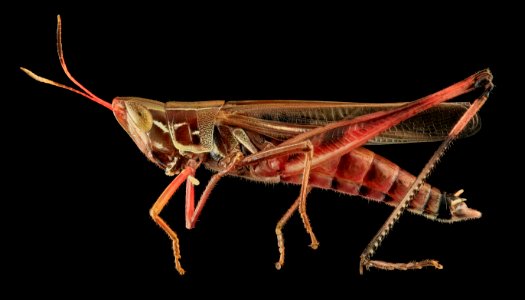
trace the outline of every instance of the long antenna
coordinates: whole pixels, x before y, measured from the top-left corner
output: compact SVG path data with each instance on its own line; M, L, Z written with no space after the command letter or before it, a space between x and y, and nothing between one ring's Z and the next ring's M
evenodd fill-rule
M67 68L64 57L62 49L62 25L60 15L57 15L57 50L60 63L66 75L76 86L82 90L82 91L76 89L56 82L37 75L26 68L21 67L19 68L32 78L37 81L65 89L81 95L113 111L112 106L109 102L103 100L95 95L77 81L70 73Z

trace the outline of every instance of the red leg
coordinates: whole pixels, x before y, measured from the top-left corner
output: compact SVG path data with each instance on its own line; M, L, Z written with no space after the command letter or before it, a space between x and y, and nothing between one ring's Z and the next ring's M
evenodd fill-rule
M189 179L187 183L186 204L186 228L190 229L194 228L196 222L213 189L216 185L220 179L229 173L236 168L238 164L242 159L242 155L240 152L236 152L231 159L231 161L225 169L214 175L212 177L208 183L205 190L202 194L196 208L195 209L194 196L194 192L193 185Z
M190 230L193 226L190 225L191 216L195 215L194 214L195 203L194 198L195 195L194 190L194 186L193 182L188 178L192 178L189 176L194 176L196 172L193 172L193 173L189 175L187 180L186 181L186 188L185 209L185 218L186 228Z
M310 237L311 241L310 247L314 250L318 248L319 243L314 233L306 211L306 196L311 191L311 187L309 187L309 179L312 159L314 154L313 152L314 148L311 142L309 140L290 145L281 145L255 154L245 158L242 163L249 164L254 163L282 156L300 152L305 154L302 176L301 190L299 196L278 223L275 230L277 237L280 256L279 260L276 264L276 268L280 269L284 263L284 255L285 251L284 242L284 238L282 233L282 229L293 213L298 209L305 228Z
M282 147L278 146L277 147L261 151L257 153L244 157L239 151L233 154L226 168L213 176L208 183L205 190L199 200L196 208L195 205L193 195L193 185L187 186L186 205L186 227L190 229L194 228L196 222L213 189L221 178L239 167L257 163L258 162L273 158L300 152L308 152L305 164L309 168L305 168L305 173L303 179L304 188L301 189L301 195L304 194L307 184L312 153L312 147L308 140L307 142L301 142L294 145L287 145ZM315 248L316 240L305 212L305 203L300 207L301 215L306 227L312 238L312 247Z
M442 265L435 260L425 260L417 262L403 263L395 263L373 260L370 259L375 253L386 236L417 193L427 177L452 142L460 133L485 102L488 98L489 94L493 87L492 80L492 74L487 71L483 73L479 73L479 77L476 77L475 88L482 86L486 89L483 94L473 102L471 106L460 119L440 146L435 152L416 179L404 197L391 214L387 220L367 246L361 255L360 264L360 273L363 274L363 268L368 268L373 267L386 270L397 270L420 269L424 267L434 267L438 269L442 269Z
M188 182L186 200L186 227L189 229L193 228L201 212L213 189L221 178L237 168L243 166L253 164L273 158L300 152L305 154L302 183L300 195L284 216L281 218L276 227L276 231L280 255L279 262L275 264L278 269L284 264L284 240L282 232L282 228L298 207L304 225L311 239L311 248L316 249L319 244L314 234L308 217L306 211L306 197L311 189L308 185L312 157L313 155L313 147L309 141L305 141L293 145L279 146L265 150L259 152L244 158L239 151L231 158L231 161L224 170L214 175L211 179L202 195L196 208L194 210L193 191L193 185Z
M298 208L301 202L301 197L298 197L287 211L279 221L276 226L275 231L277 237L278 247L280 255L279 260L275 264L276 269L280 270L284 263L285 257L285 253L284 236L282 230L285 225L294 213ZM306 191L306 195L311 191L312 187L309 186Z
M172 243L175 261L175 265L178 272L179 272L182 276L185 272L180 263L181 254L180 253L179 240L177 234L170 227L159 215L170 199L184 181L195 172L195 169L191 167L186 167L166 188L156 201L150 210L150 215L155 222L165 231L172 241Z

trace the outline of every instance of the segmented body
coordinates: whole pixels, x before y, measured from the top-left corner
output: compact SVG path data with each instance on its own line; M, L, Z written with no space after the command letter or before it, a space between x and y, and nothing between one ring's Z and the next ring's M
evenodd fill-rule
M353 120L362 116L368 117L377 112L395 111L405 104L399 103L365 105L356 103L312 102L301 102L299 107L292 101L264 101L263 105L249 101L225 102L221 101L193 103L192 109L185 108L183 103L172 102L162 103L146 99L140 99L140 105L148 105L153 121L147 137L139 138L142 134L127 129L145 154L169 175L174 175L174 171L191 159L199 160L210 169L220 172L228 163L229 155L240 151L246 157L254 153L286 143L303 133L313 131L338 121ZM352 141L366 141L370 144L379 145L383 144L437 141L444 138L458 119L469 107L469 103L444 103L431 108L391 126L383 123L384 117L355 125L341 126L306 138L313 146L312 166L309 184L314 187L333 190L351 195L355 195L396 206L406 194L416 178L392 162L362 147L365 143L356 144ZM297 153L269 159L233 170L228 174L256 181L276 183L280 182L300 184L304 167L304 154ZM447 208L447 196L425 183L411 202L409 210L433 219L446 221L451 217ZM463 132L462 136L472 135L480 129L479 117L475 116ZM118 120L123 120L123 102L116 102L114 110ZM239 141L239 131L243 132L245 142ZM353 148L346 150L342 149L353 144ZM376 130L377 134L370 134L370 130ZM370 140L361 136L370 135ZM127 97L120 100L131 101Z
M314 147L313 165L310 175L309 184L314 187L332 190L351 195L355 195L395 206L401 201L415 180L414 176L387 159L363 147L358 147L341 155L331 155L339 149L341 145L347 145L353 140L359 140L359 135L367 133L368 127L362 130L345 126L313 136L309 139ZM240 120L246 124L245 118L265 119L263 127L243 127L255 147L262 150L269 145L273 147L279 145L282 140L288 140L300 133L343 120L349 120L376 112L401 107L401 103L362 106L354 104L316 102L310 107L293 108L293 102L288 102L289 108L272 110L273 101L266 102L263 110L259 110L260 105L251 105L249 101L228 102L220 111L226 114L229 128L235 128L235 120ZM445 103L427 110L390 128L373 138L367 143L378 145L384 144L438 141L447 135L453 125L469 106L469 103ZM235 175L258 181L302 184L303 155L298 154L265 160L247 169L238 170ZM447 196L435 187L425 183L411 202L408 210L432 219L446 221L451 217L447 208ZM480 119L475 115L461 136L471 136L480 129ZM216 143L220 143L222 129L217 132ZM330 155L330 159L323 159L325 155ZM244 155L250 155L244 148ZM220 156L213 159L220 160Z
M361 196L368 199L385 203L395 207L403 198L415 180L415 176L404 170L396 164L373 152L361 147L311 170L310 177L310 184L315 187L334 190L345 194ZM433 219L446 216L440 216L440 209L446 202L446 198L440 190L425 183L412 201L409 210ZM281 182L301 184L301 175L289 176L280 176Z
M449 221L480 218L482 213L467 207L459 191L451 197L423 182L454 138L472 135L479 130L479 119L476 114L493 88L492 75L487 68L453 85L412 102L384 104L278 100L240 101L161 102L137 97L115 97L111 105L86 89L68 72L62 52L60 15L57 20L57 49L61 65L66 75L80 90L41 77L26 69L20 69L37 81L63 88L81 95L111 110L119 123L149 160L164 170L167 175L177 175L160 196L150 210L150 215L171 239L176 268L181 275L185 273L180 263L179 239L176 233L161 217L160 213L180 186L186 181L186 228L193 228L211 192L221 177L228 175L240 176L257 181L297 183L301 185L300 195L275 227L280 255L275 267L280 269L284 262L285 249L282 228L293 213L298 210L311 240L311 248L316 249L319 244L312 230L306 211L306 197L312 187L324 188L385 202L396 207L385 223L362 253L360 263L360 269L373 267L388 270L419 269L425 267L443 268L435 259L406 263L391 263L371 259L381 242L406 208L434 219L440 218L441 208L449 205ZM361 147L367 144L388 144L426 142L444 140L417 178L386 159ZM193 176L201 164L217 172L210 180L195 207L194 187L199 181ZM470 105L466 103L442 103L481 87L485 88L485 92Z

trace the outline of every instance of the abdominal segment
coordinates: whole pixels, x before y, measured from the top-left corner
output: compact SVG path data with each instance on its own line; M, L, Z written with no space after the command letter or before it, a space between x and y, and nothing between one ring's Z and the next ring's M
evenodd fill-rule
M396 206L406 194L415 180L415 176L402 169L392 162L364 148L358 148L340 157L333 159L311 170L309 184L315 187L334 190L345 194L362 196L367 199L383 202L392 206ZM413 212L426 215L433 218L437 216L442 198L442 193L425 182L411 202L409 208ZM286 176L281 175L281 181L300 184L302 175Z

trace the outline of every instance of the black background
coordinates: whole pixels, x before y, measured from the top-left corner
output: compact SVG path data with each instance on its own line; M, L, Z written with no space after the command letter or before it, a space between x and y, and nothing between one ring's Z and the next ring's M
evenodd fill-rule
M7 159L17 166L6 189L14 191L4 211L8 253L5 269L13 282L23 282L40 292L63 293L68 287L77 292L132 294L143 290L177 296L189 291L196 295L203 292L242 294L245 287L252 293L308 295L316 291L353 297L362 292L396 295L471 295L491 290L507 292L512 276L507 273L509 267L517 267L512 230L520 228L520 221L510 214L522 193L517 185L510 183L508 168L517 169L517 158L507 148L510 140L503 136L519 130L518 121L507 114L518 100L508 92L512 70L507 64L509 56L516 51L513 39L504 37L514 28L512 16L495 26L494 17L482 9L458 13L445 6L428 8L403 16L383 7L372 10L352 9L283 8L273 7L190 8L186 7L109 11L103 6L91 10L48 7L44 9L24 9L11 21L5 47L15 51L9 56L11 86L16 92L8 99L17 121L6 127L11 153ZM57 12L63 17L63 48L70 72L96 95L109 101L116 96L138 96L165 101L268 99L294 99L369 102L411 101L447 86L489 66L494 74L496 89L481 113L483 128L476 136L456 142L430 177L428 182L451 193L463 187L469 205L483 212L483 219L456 224L442 224L406 213L376 255L377 260L404 261L429 258L439 259L445 270L397 271L389 272L374 270L358 275L359 254L386 219L392 208L355 197L344 196L328 191L314 191L309 197L308 212L321 245L317 251L311 250L299 216L293 216L285 230L287 252L285 268L279 272L272 266L278 257L274 226L298 194L297 186L267 185L226 177L214 191L194 231L184 229L183 192L177 193L162 215L181 236L182 263L188 274L182 277L175 271L169 238L149 219L148 210L170 180L161 170L148 162L106 109L69 92L35 82L16 69L22 65L43 76L69 85L57 60L55 36ZM418 172L435 149L437 144L371 147L414 174ZM197 176L204 184L211 174L203 168Z

